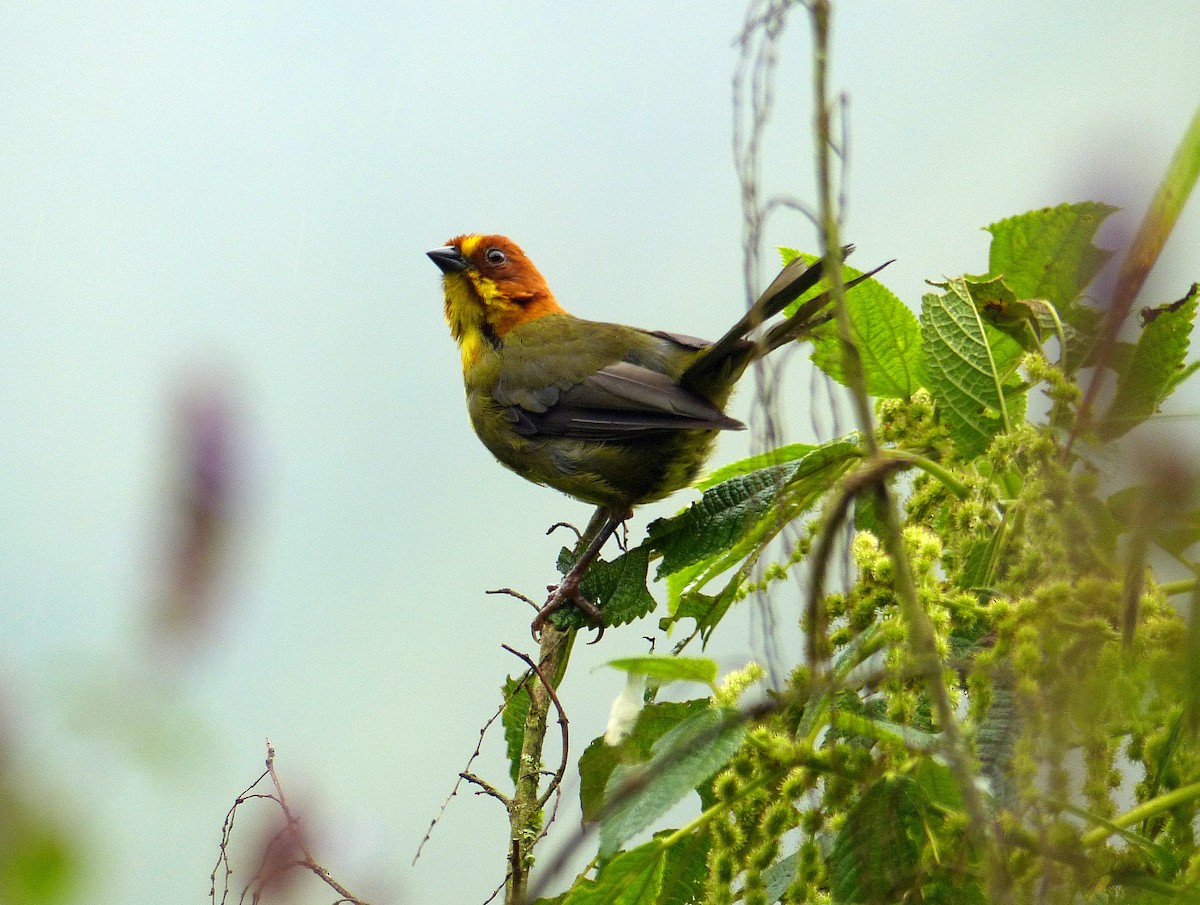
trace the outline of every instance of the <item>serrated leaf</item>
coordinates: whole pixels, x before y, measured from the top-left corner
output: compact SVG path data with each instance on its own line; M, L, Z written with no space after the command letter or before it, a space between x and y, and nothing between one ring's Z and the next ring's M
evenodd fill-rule
M1016 740L1021 735L1021 720L1014 702L1010 686L1006 683L997 683L993 690L991 704L976 733L976 747L982 774L990 786L993 798L1002 806L1009 804L1014 793L1008 769L1011 763Z
M663 876L661 893L656 905L687 905L700 901L707 874L707 862L710 844L708 831L691 833L669 847Z
M674 624L685 618L692 618L696 623L696 629L700 634L702 642L706 643L712 631L725 615L732 603L734 597L731 587L727 586L722 592L716 595L709 595L697 590L688 591L679 595L678 602L671 615L660 620L659 626L661 631L670 631Z
M706 875L709 844L707 833L693 833L667 847L659 837L628 852L623 852L601 866L595 879L582 879L567 893L553 899L539 899L533 905L655 905L689 905L699 900Z
M647 587L647 581L650 549L644 544L630 550L611 561L596 559L586 572L579 586L583 596L601 609L605 626L615 626L626 624L651 612L657 604ZM559 610L550 617L554 625L562 630L590 626L584 615L577 607L571 606ZM575 561L575 553L565 546L560 552L557 566L564 575Z
M510 776L515 786L518 777L526 718L528 714L531 700L526 683L508 676L502 687L505 703L501 718L506 746L506 753L510 768Z
M867 394L879 398L908 398L925 383L921 349L921 334L919 322L911 310L882 284L870 278L846 295L846 310L849 317L852 338L859 352ZM836 323L830 322L817 330L813 338L812 363L841 384L846 384L843 350ZM847 280L859 276L861 272L847 266Z
M657 680L657 684L673 681L690 681L703 683L712 686L716 679L718 668L714 661L706 658L695 658L691 657L646 655L635 657L621 658L609 661L606 665L631 674L639 674Z
M783 490L800 488L802 493L828 489L858 453L857 439L854 435L814 447L794 460L736 476L706 491L699 500L675 516L655 521L649 526L647 544L663 554L656 573L660 578L728 550L756 526L770 510Z
M910 777L884 777L872 784L850 810L835 839L829 858L832 899L838 903L890 903L909 899L908 893L914 892L926 830L923 815L927 800L921 788Z
M1117 208L1101 203L1086 202L1041 209L1002 220L985 228L993 237L989 253L989 275L1003 277L1008 287L1021 299L1047 299L1057 307L1064 319L1074 323L1072 313L1081 294L1111 256L1112 252L1096 247L1092 242L1099 227Z
M562 905L655 905L663 888L663 880L669 849L657 841L652 841L627 852L621 852L602 866L595 879L581 879L569 893L557 900Z
M1178 384L1191 372L1185 366L1200 288L1194 284L1184 298L1173 304L1143 311L1143 328L1130 356L1117 373L1117 387L1112 403L1096 429L1101 439L1108 440L1121 436L1153 415Z
M974 303L967 280L956 278L944 283L945 293L925 295L921 319L923 342L930 391L961 455L968 460L981 453L995 436L1009 427L1017 412L1011 410L1015 402L1023 413L1023 396L1005 387L1023 353L1018 343L984 323Z
M683 702L659 702L644 706L632 732L619 746L609 746L602 736L592 740L579 759L580 785L580 800L584 822L590 822L599 818L604 802L604 795L613 772L620 763L639 763L649 759L654 744L668 732L690 717L710 708L706 698Z
M769 467L730 479L706 491L700 499L676 516L655 521L648 528L648 542L664 554L655 574L661 578L730 548L768 512L788 480L792 465Z
M718 468L693 485L700 491L706 490L734 477L750 473L767 467L785 464L802 458L818 448L815 444L796 443L782 446L764 453L745 458Z
M647 765L636 767L619 767L613 774L606 797L611 809L601 818L600 851L602 857L609 857L627 840L647 828L725 764L737 749L746 731L745 724L732 709L708 709L686 720L666 734L653 746L653 757Z

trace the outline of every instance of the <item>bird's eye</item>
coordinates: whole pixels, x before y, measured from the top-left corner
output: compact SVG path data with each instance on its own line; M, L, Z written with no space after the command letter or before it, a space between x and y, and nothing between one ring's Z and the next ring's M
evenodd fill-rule
M503 251L498 248L493 247L488 249L484 256L487 263L493 266L500 266L507 262L507 258Z

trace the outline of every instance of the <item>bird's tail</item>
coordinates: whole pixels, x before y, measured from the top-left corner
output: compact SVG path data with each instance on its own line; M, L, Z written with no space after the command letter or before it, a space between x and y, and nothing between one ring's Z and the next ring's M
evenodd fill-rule
M823 292L802 304L789 318L771 328L761 340L756 357L761 357L794 340L810 335L814 329L827 322L835 316L835 312L827 309L834 298L831 289ZM843 291L847 292L862 282L873 276L893 261L889 261L844 283ZM854 246L847 246L847 254Z
M786 265L740 320L696 361L680 379L687 386L702 386L709 382L717 372L726 370L733 359L740 359L740 364L734 368L738 373L750 362L789 342L809 334L818 326L828 321L834 315L826 310L832 300L832 292L827 290L806 301L791 317L771 328L760 340L746 343L749 334L818 284L824 275L825 259L809 263L800 257ZM847 282L843 288L847 291L885 267L890 261ZM843 247L843 258L855 250L853 244Z

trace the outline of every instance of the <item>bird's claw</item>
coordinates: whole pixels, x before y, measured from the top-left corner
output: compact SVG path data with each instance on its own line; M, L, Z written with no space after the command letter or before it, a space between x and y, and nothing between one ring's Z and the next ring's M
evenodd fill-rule
M531 624L531 633L535 641L540 641L542 630L553 614L568 604L574 604L597 631L596 637L588 644L596 644L603 636L605 629L602 611L579 592L577 585L565 580L558 585L551 585L546 588L551 592L545 604L539 611Z

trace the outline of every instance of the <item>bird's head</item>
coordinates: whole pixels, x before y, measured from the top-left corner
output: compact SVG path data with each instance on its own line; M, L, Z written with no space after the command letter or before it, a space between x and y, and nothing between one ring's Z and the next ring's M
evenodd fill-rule
M464 369L474 363L488 347L497 347L508 332L524 323L549 314L563 313L541 274L521 249L505 236L468 234L452 238L447 245L426 253L443 273L445 317L462 354Z

